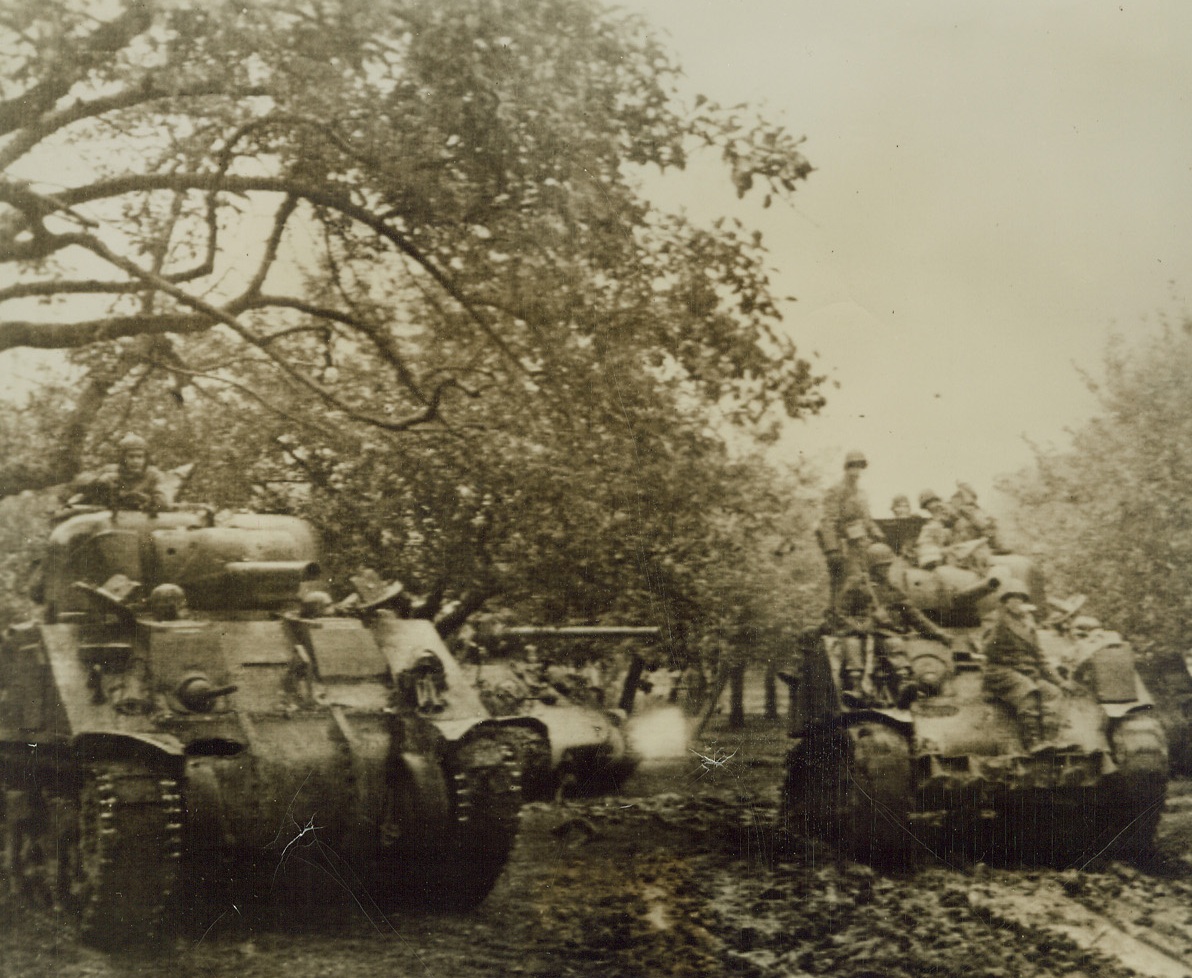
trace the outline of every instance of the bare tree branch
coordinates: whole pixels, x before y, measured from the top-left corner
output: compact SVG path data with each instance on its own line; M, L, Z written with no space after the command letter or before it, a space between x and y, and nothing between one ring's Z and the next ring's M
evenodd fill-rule
M445 381L432 393L426 409L406 418L396 420L356 409L345 403L320 384L296 370L286 361L249 332L233 313L198 298L113 251L102 242L90 235L75 233L73 243L90 251L134 277L139 278L176 299L180 303L229 327L243 340L260 350L291 380L348 417L370 426L397 433L430 422L437 417L442 398L447 388L466 390L452 379Z
M35 125L39 116L52 109L57 102L102 59L111 57L113 51L123 48L136 36L148 28L152 20L149 5L137 3L132 5L121 15L100 25L97 29L81 41L70 44L67 50L59 51L51 70L44 80L16 97L0 103L0 135L5 135L26 126Z
M212 317L204 315L161 314L153 316L119 316L73 322L19 321L0 321L0 350L24 347L39 349L71 349L102 341L145 335L172 333L184 334L202 332L214 324Z

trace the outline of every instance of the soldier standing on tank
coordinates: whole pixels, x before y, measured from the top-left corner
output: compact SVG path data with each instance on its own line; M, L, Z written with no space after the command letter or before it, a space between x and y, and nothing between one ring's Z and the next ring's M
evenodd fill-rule
M871 516L867 497L859 487L859 479L867 465L866 457L859 451L849 451L845 457L843 479L827 490L823 498L821 522L817 531L818 540L828 566L830 591L830 608L833 615L838 614L840 596L846 581L852 578L864 579L868 573L866 552L870 543L883 541L884 537Z
M164 474L149 462L148 443L137 434L128 433L118 442L118 462L104 466L96 473L84 473L75 478L64 493L64 502L144 511L154 513L170 508L164 488Z
M994 698L1008 706L1016 716L1024 746L1031 752L1055 747L1062 719L1055 706L1062 692L1074 691L1074 685L1058 675L1043 655L1030 613L1029 597L1024 584L1011 579L1000 598L1001 606L996 619L981 647L987 661L984 683L985 690Z
M867 556L869 569L866 579L852 581L846 586L841 603L848 633L844 640L843 687L847 697L858 698L865 667L864 642L870 640L878 668L889 677L898 707L906 709L918 694L919 689L912 677L903 637L913 632L950 646L949 635L911 603L909 596L889 579L889 571L895 557L891 548L882 542L870 545Z

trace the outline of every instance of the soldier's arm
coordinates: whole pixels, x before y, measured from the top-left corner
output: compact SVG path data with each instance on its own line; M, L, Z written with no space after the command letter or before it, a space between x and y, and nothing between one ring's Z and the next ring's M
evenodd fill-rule
M919 609L908 603L907 607L910 619L915 628L924 636L941 642L945 644L951 645L952 639L948 633L929 618Z
M150 478L146 480L144 490L148 498L148 506L154 512L160 512L171 508L169 501L163 487L163 474L157 470L153 470L150 474Z
M951 636L916 607L905 592L891 584L891 596L888 603L901 615L904 621L908 623L917 631L925 637L940 641L946 644L951 644Z

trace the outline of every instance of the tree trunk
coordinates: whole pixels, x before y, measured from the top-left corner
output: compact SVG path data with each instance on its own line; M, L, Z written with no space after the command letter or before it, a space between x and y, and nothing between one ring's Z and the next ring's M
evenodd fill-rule
M764 715L767 720L778 720L777 665L774 659L767 660L764 676L764 694L765 698Z
M741 730L745 727L744 694L745 663L733 664L728 671L728 681L730 692L730 709L728 725L730 730Z

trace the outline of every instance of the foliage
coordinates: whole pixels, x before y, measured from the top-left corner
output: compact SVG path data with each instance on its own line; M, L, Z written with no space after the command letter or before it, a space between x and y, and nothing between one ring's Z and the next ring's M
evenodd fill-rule
M1192 631L1192 529L1192 413L1192 319L1176 325L1168 324L1156 335L1129 343L1118 337L1106 351L1103 380L1089 382L1100 398L1101 414L1073 432L1071 448L1062 451L1037 449L1035 470L1003 486L1018 500L1017 520L1025 536L1038 541L1060 590L1090 595L1090 609L1112 627L1145 644L1175 649L1184 648Z
M0 499L0 633L12 623L28 617L32 606L27 594L29 581L35 576L37 562L42 552L49 509L45 501L33 493Z
M760 606L756 582L788 573L762 542L783 534L793 483L725 443L769 436L778 420L817 411L820 384L780 326L760 237L730 218L704 228L651 204L645 183L704 150L719 154L738 193L785 199L811 171L789 132L701 97L688 106L676 96L677 67L639 20L590 0L281 0L193 5L164 1L112 3L98 22L82 0L14 0L0 20L0 282L0 352L20 345L69 350L82 382L33 403L38 429L3 459L2 492L57 483L98 460L128 426L144 429L159 465L198 462L190 496L226 506L264 505L311 514L327 533L337 582L366 563L464 611L496 593L528 615L556 620L614 615L672 621Z

